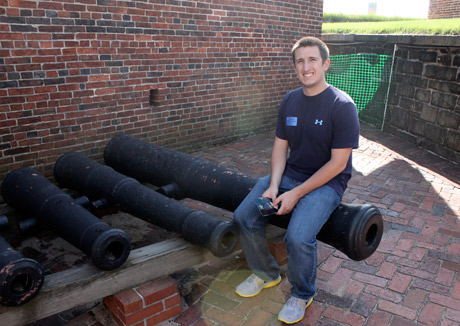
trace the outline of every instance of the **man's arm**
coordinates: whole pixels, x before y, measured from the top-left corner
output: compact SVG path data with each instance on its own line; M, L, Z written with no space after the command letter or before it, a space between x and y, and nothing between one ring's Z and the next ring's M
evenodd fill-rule
M345 148L341 149L331 149L331 159L301 185L281 195L273 201L274 206L277 206L281 201L281 206L278 211L277 215L282 215L290 213L297 203L300 198L325 184L339 174L345 169L352 150L352 148Z
M274 202L277 196L280 183L285 169L287 157L288 149L288 141L275 137L271 158L271 180L269 188L261 196L271 198Z

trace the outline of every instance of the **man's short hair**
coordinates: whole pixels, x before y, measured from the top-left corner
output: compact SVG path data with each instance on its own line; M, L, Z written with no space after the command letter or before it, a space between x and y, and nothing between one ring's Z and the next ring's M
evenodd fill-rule
M291 51L292 57L292 59L295 65L295 52L299 47L316 46L319 48L320 53L322 60L323 64L329 57L329 50L326 44L321 40L315 37L308 36L300 39L295 43Z

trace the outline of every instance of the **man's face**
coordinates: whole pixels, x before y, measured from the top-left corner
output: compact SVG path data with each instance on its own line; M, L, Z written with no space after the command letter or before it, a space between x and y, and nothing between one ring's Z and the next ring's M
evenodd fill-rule
M327 84L325 78L325 73L329 67L330 61L329 59L323 62L320 53L318 46L308 46L306 47L300 47L295 50L295 60L294 67L298 78L303 87L305 95L314 95L318 94L326 88Z

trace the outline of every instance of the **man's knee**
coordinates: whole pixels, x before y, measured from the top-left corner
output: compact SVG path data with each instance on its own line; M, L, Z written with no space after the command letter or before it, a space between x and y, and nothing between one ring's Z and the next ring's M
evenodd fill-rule
M316 241L316 239L315 235L302 234L304 235L300 237L298 234L294 235L287 232L285 235L285 242L288 249L289 251L290 249L297 250L301 250L301 248L305 248L305 250L309 250L314 249Z

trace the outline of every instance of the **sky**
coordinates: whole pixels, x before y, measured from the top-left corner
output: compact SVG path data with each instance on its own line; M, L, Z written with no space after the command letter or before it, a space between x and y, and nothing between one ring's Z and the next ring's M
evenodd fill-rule
M336 13L351 14L364 15L368 14L369 3L377 3L377 8L376 15L390 17L395 16L411 18L427 18L428 12L429 0L323 0L323 12L328 13Z

